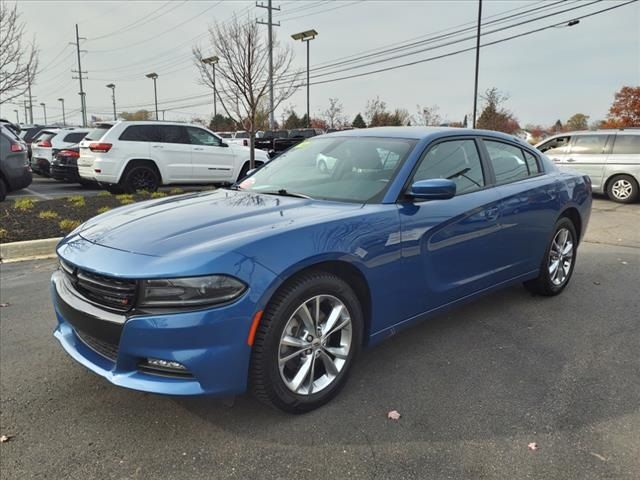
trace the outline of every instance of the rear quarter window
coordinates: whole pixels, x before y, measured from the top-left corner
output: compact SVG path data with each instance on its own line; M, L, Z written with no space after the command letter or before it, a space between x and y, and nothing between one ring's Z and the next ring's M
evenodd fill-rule
M64 142L69 143L77 143L81 141L88 134L85 132L74 132L66 135L63 139Z
M155 126L153 125L131 125L126 128L124 132L120 135L119 140L126 141L153 142L160 141L159 134Z
M615 142L613 146L612 154L636 155L640 155L640 135L630 135L618 134L616 137Z

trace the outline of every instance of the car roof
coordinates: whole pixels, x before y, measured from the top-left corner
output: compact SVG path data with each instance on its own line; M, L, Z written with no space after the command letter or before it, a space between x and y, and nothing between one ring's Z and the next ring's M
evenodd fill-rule
M432 139L449 136L464 135L470 135L492 137L529 146L531 146L518 137L500 132L486 130L450 127L436 127L408 126L406 127L376 127L359 129L345 130L330 133L322 136L379 137L422 140L425 139Z

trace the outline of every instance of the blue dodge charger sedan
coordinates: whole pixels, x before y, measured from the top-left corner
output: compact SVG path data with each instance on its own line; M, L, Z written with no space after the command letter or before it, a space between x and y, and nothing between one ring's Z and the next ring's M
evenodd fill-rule
M229 188L147 201L96 216L63 239L57 248L61 267L52 276L52 295L58 322L54 335L72 358L116 385L149 392L178 395L229 395L251 390L261 401L289 412L306 412L328 402L343 387L358 351L438 312L516 282L543 296L557 295L567 286L575 265L577 248L584 235L591 211L591 185L588 176L558 170L543 154L512 136L482 130L394 127L339 132L306 140Z

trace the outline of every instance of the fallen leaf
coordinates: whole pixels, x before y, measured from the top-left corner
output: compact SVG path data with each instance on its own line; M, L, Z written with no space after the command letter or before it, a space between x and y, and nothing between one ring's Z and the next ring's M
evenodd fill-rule
M539 448L538 447L537 443L533 442L530 442L528 445L529 450L535 451Z
M9 441L12 437L11 435L7 436L8 435L3 435L1 436L0 437L0 443L5 443Z
M388 419L395 420L399 420L401 416L401 415L398 411L394 410L390 411L389 411L387 415Z
M8 307L11 304L7 303L0 303L0 308Z
M601 285L601 283L597 281L594 281L593 284L596 285Z
M626 265L629 263L626 261L621 261L621 264Z

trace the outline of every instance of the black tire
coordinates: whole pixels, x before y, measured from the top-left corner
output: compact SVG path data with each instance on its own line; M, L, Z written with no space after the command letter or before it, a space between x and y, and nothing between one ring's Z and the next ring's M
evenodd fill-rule
M607 185L607 194L610 199L619 203L634 203L638 197L639 191L639 187L637 181L632 176L623 174L621 175L617 175L610 179Z
M3 179L1 177L0 180L0 201L4 201L6 198L7 192L8 190L6 185Z
M525 282L524 285L528 290L535 294L546 296L554 296L560 294L567 286L571 278L576 263L578 242L575 227L572 221L566 217L561 217L557 222L541 263L539 276L535 279ZM567 271L562 270L566 257L562 256L558 258L555 252L551 251L556 249L554 242L562 230L568 231L568 240L572 244L570 265ZM554 277L550 270L552 258L558 259L557 272L565 275L559 284L556 282L560 279Z
M256 333L251 358L249 380L251 391L257 399L268 405L290 413L304 413L320 407L337 395L345 383L350 369L362 343L363 327L364 323L362 309L357 296L346 282L334 274L322 271L313 271L296 277L277 292L271 300L264 313ZM302 304L321 295L337 299L347 309L351 322L351 337L349 349L340 371L329 381L328 385L315 392L300 394L294 392L286 384L281 375L278 361L282 347L280 343L285 329L296 311ZM328 376L328 372L323 365L315 373ZM316 352L315 350L310 356L313 363ZM302 359L310 352L305 350ZM313 348L323 349L317 345Z
M127 169L120 183L121 186L125 193L131 194L141 190L156 192L160 183L160 178L155 168L147 165L135 165Z

